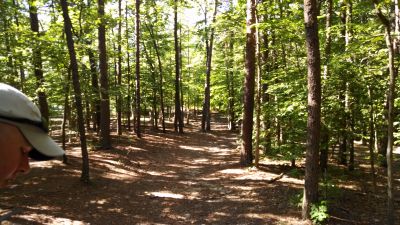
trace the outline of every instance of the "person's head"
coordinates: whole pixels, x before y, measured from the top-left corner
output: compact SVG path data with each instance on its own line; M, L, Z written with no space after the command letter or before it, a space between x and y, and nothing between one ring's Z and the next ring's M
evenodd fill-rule
M14 88L6 84L0 83L0 187L4 187L12 179L19 173L26 173L30 170L29 163L29 158L41 161L64 155L64 151L48 136L48 132L46 122L42 119L41 114L38 108L26 95Z

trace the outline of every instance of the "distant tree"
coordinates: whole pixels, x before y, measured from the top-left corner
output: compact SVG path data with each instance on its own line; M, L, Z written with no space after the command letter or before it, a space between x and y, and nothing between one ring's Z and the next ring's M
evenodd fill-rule
M161 119L162 129L165 134L165 115L164 98L163 75L162 62L159 47L158 41L156 37L155 36L153 24L147 24L146 22L146 27L148 28L153 45L154 49L155 49L157 58L159 75L159 85L160 101Z
M66 0L60 0L60 3L62 10L64 21L64 27L66 35L68 48L69 52L72 74L73 86L75 95L75 103L78 119L78 129L80 137L81 150L82 154L82 169L81 180L86 183L90 182L89 171L89 160L87 148L84 121L82 105L81 93L81 89L79 80L79 76L78 67L75 50L72 32L72 26L70 18L68 12L68 4Z
M110 125L110 107L109 90L108 75L107 56L105 30L104 0L98 0L98 15L100 19L100 22L98 26L98 36L99 56L100 78L100 96L101 100L100 115L101 120L100 123L100 142L101 148L106 149L111 148Z
M308 80L308 110L307 133L306 165L305 174L305 179L303 200L302 211L302 215L304 219L310 218L310 214L311 204L318 202L318 172L319 174L318 164L320 141L321 122L320 118L321 114L321 80L320 57L318 31L318 25L317 20L318 8L316 0L304 0L304 16L307 52Z
M256 4L255 0L247 0L246 33L246 45L245 66L246 76L245 74L244 89L244 110L243 114L242 135L242 140L241 153L240 164L243 166L250 166L253 160L252 145L253 120L254 100L255 79L256 67L256 54L255 56L256 48L256 30L254 26L256 19Z

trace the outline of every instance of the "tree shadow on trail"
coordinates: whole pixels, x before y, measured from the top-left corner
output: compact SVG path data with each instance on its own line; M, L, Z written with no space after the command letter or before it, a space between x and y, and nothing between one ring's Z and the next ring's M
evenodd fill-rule
M0 200L10 206L21 209L20 213L12 216L8 221L19 224L178 224L306 224L300 220L300 210L291 203L291 198L302 189L302 185L283 179L270 184L266 181L282 172L277 168L270 167L268 171L259 171L239 167L239 154L236 148L236 134L223 130L216 130L209 133L198 132L197 127L187 125L185 134L181 135L169 132L165 133L147 130L142 139L134 139L132 134L119 137L113 149L90 151L91 184L85 185L79 181L81 165L79 149L68 150L71 165L64 165L57 161L35 163L30 175L18 178L15 185L0 192Z

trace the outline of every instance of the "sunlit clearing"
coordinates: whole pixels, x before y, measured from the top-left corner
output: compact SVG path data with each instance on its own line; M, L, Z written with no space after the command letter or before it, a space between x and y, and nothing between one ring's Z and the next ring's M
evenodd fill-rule
M55 163L62 163L60 162L55 161L57 160L47 161L37 161L31 160L30 163L31 168L39 167L42 168L49 168L53 167Z
M192 146L180 145L179 148L189 150L193 150L198 151L199 150L203 150L203 148L197 147Z
M194 162L197 163L205 162L209 162L209 159L203 158L199 159L195 159Z
M231 216L229 214L222 212L216 212L214 213L213 214L213 215L218 216Z
M102 199L100 200L91 200L90 203L93 204L97 204L102 205L108 202L107 201L106 199Z
M170 192L145 192L146 195L151 196L163 198L169 198L180 199L184 199L184 195L172 193Z
M244 172L244 170L242 169L227 169L219 171L220 173L229 174L243 174Z
M55 224L74 225L84 225L89 223L87 223L82 221L72 220L67 218L63 218L57 217L59 218L52 217L49 215L31 214L29 215L21 215L22 218L28 221L30 221L41 224Z
M163 172L151 171L147 171L143 170L143 173L146 173L152 176L161 176L170 178L174 178L179 177L177 176L175 171L170 171L172 170Z

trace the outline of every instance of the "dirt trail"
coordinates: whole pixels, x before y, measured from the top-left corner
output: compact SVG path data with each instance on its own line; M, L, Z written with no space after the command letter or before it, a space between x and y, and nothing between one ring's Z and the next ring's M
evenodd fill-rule
M222 126L213 124L213 132L203 133L198 130L198 126L186 126L184 135L179 135L172 132L166 134L147 130L143 138L139 140L126 137L114 138L115 149L90 151L92 184L86 185L79 182L80 170L79 148L71 145L68 153L71 165L65 165L60 162L34 162L31 173L16 180L14 185L7 189L1 190L0 197L1 214L12 211L13 215L1 224L210 224L305 224L300 219L299 209L290 204L290 197L301 190L301 180L284 177L277 182L269 183L286 167L277 165L268 166L268 170L262 171L238 167L239 153L237 149L237 134L228 131Z

